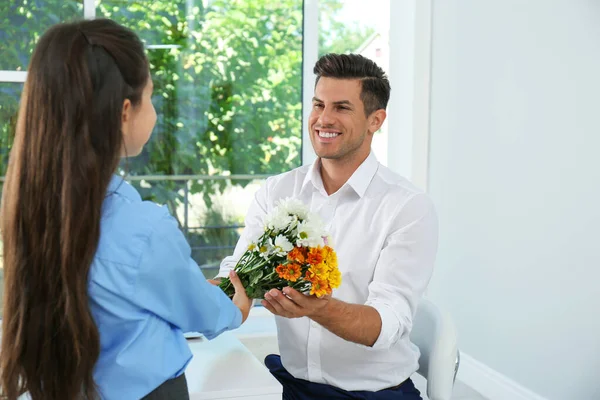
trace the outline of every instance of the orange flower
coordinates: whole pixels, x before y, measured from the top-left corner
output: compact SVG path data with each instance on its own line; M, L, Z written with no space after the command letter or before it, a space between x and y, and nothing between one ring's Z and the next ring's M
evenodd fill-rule
M313 282L311 286L310 293L311 295L315 295L318 297L322 297L326 295L331 294L332 291L327 281L322 280L318 280L314 282Z
M314 266L315 265L321 264L323 262L323 258L322 249L318 247L314 248L310 248L308 255L307 260L308 263Z
M301 275L301 269L300 265L293 263L288 264L281 264L276 268L276 272L277 272L280 278L287 280L291 282L296 282Z
M291 261L298 262L296 263L303 264L305 261L305 253L301 247L294 247L288 254L287 258Z
M306 271L304 279L309 282L313 283L317 281L318 280L316 274L310 269Z

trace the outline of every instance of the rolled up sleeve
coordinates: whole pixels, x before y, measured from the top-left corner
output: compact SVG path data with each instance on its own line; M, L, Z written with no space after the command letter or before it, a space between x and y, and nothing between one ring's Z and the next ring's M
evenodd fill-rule
M431 278L437 250L438 234L438 222L433 204L426 194L418 194L413 196L404 204L400 206L395 214L392 226L380 254L375 270L373 280L369 286L369 297L365 304L376 309L380 315L382 324L380 335L372 348L381 349L389 348L404 336L410 334L413 319L419 302Z

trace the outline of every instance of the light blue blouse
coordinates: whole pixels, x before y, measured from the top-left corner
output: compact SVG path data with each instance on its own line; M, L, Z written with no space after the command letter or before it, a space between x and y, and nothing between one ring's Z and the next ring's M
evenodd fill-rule
M90 307L100 333L101 353L93 374L103 399L110 400L140 399L166 381L183 373L192 356L183 333L197 330L210 339L227 330L237 328L241 323L241 312L220 289L207 283L198 266L191 257L191 249L167 208L142 200L138 192L116 175L112 180L103 206L100 241L90 272L89 289Z

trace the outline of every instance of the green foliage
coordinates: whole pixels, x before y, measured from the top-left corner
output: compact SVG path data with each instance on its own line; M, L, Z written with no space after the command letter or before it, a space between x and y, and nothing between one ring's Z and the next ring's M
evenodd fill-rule
M0 55L0 70L15 70L19 71L26 70L36 42L46 29L57 23L77 19L83 17L83 0L1 0L0 5Z
M199 174L203 175L258 174L273 174L283 172L300 165L301 123L302 3L296 0L217 0L204 7L207 2L179 0L146 2L148 1L97 1L97 17L110 18L136 31L148 46L148 55L155 88L153 99L159 118L151 140L140 157L127 160L121 167L130 175L146 175ZM11 49L9 57L3 58L3 69L18 69L26 66L35 42L46 28L54 23L82 15L81 2L57 0L23 0L9 5L3 2L1 35L4 48ZM143 187L137 185L145 198L168 204L173 212L182 199L182 189L185 182L153 181ZM189 186L191 193L202 193L209 204L212 192L224 189L224 182L198 181ZM13 88L6 88L2 83L2 94L3 114L11 115L17 104ZM2 123L2 147L8 151L11 124Z
M8 159L13 140L13 134L16 124L19 100L23 85L19 83L1 83L0 86L0 176L4 176L6 172L6 168L8 164Z
M81 0L54 0L50 1L34 0L9 0L0 2L0 70L23 71L27 68L31 54L39 37L49 27L59 22L74 19L83 16L83 5ZM22 83L0 83L0 177L5 175L8 161L8 157L12 144L20 95L22 88Z
M136 2L128 3L104 1L99 3L98 16L111 18L135 30L149 46L148 54L155 87L154 104L161 117L148 144L140 157L128 161L129 174L199 174L203 175L256 174L276 174L300 165L301 117L302 5L297 0L214 1L206 8L199 2L191 8L186 0L176 0L171 2ZM144 197L175 207L181 200L181 182L151 182L149 187L140 188ZM190 186L191 193L203 193L206 202L210 204L210 195L216 190L224 190L224 182L197 181ZM153 48L156 43L170 48Z
M300 166L301 126L302 4L299 0L166 0L149 1L97 0L96 16L110 18L136 31L147 45L151 71L155 86L153 99L159 118L152 138L139 157L126 160L121 167L129 175L185 175L275 174ZM0 70L25 70L36 41L47 28L55 23L81 18L83 11L82 0L17 0L0 2ZM335 20L344 4L334 0L321 0L321 16L329 22L328 31L320 34L321 49L325 52L343 52L355 50L370 32ZM4 175L11 145L21 84L0 83L0 175ZM135 184L144 198L168 205L173 213L183 200L183 189L187 182L163 180ZM225 181L193 181L188 188L190 194L201 193L210 209L212 193L224 191ZM245 186L247 181L232 181Z

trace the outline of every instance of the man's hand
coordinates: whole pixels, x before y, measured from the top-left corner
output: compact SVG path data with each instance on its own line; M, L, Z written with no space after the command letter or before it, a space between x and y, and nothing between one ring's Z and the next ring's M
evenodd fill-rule
M229 278L234 287L235 293L232 299L233 303L239 308L242 314L242 323L246 320L249 314L250 309L252 306L252 300L247 295L244 287L235 271L231 270L229 274Z
M322 298L305 295L287 286L283 292L273 289L266 294L262 304L275 315L288 318L308 317L341 338L367 346L373 346L380 334L382 323L381 318L377 310L370 306L351 304L326 296Z
M325 310L332 296L327 296L320 298L313 296L307 296L289 287L285 287L282 292L276 289L271 290L265 295L265 299L261 302L263 306L276 315L288 318L292 318L307 317L312 318L322 314Z

